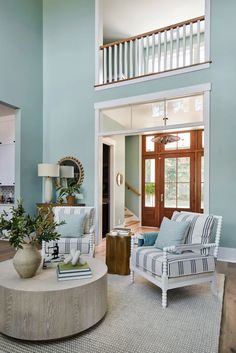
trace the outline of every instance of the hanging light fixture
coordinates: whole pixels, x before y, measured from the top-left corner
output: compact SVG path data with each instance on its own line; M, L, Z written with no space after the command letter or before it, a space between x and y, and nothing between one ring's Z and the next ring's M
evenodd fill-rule
M155 136L150 140L153 142L166 145L167 144L179 141L180 139L180 137L176 135L170 134L163 134L161 135ZM164 102L164 117L163 115L164 127L165 125L166 127L168 118L166 112L166 99Z

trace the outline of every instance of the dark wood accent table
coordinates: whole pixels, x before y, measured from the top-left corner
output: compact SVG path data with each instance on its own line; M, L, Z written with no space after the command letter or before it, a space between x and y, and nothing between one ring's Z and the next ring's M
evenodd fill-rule
M131 237L131 233L127 235L111 235L109 232L106 236L106 264L108 268L108 273L113 274L126 275L130 274L130 269L129 265L130 257Z

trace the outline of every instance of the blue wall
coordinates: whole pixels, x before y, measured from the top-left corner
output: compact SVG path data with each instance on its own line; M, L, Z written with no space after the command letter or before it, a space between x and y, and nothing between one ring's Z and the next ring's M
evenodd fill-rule
M212 0L211 41L212 63L209 69L166 78L161 78L151 81L97 92L93 90L94 80L95 0L82 1L74 0L44 0L44 157L49 161L54 161L65 155L71 154L80 159L85 168L85 177L86 203L93 203L94 191L94 112L93 108L94 102L189 86L208 82L212 82L211 106L210 165L210 212L224 216L223 236L221 246L236 247L236 237L235 233L236 225L235 210L236 190L235 185L236 163L235 153L236 147L235 137L236 123L235 114L236 110L235 89L236 76L235 63L236 52L234 28L236 8L236 2L232 0L227 1L227 6L220 0Z
M81 190L84 195L84 200L87 205L93 205L94 189L94 90L93 86L95 73L94 64L94 2L73 0L66 1L60 0L46 0L44 3L44 160L48 162L56 162L62 157L71 155L77 158L82 162L85 172L85 179Z
M17 131L16 136L17 156L20 148L20 158L17 162L16 187L18 195L22 196L27 210L35 211L35 202L41 202L41 180L37 176L37 163L42 161L42 83L42 0L0 0L0 101L7 103L20 108L21 110L17 116Z

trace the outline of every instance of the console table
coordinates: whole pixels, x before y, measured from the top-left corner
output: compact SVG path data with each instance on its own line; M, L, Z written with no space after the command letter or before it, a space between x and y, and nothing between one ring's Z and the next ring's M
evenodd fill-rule
M14 338L26 340L47 340L63 338L76 334L87 329L95 324L102 319L106 312L107 308L107 267L102 261L89 258L88 262L92 270L93 276L91 279L86 279L57 281L56 268L50 268L43 270L33 278L27 279L21 279L17 274L13 267L12 260L5 261L0 263L0 332Z

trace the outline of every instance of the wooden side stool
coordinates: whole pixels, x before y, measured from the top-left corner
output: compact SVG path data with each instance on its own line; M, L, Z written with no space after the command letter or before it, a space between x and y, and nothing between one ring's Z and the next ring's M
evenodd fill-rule
M130 275L130 268L129 263L130 259L131 241L131 233L128 233L128 235L119 234L117 235L113 235L109 232L106 236L106 264L108 268L108 273L113 274L126 275Z

